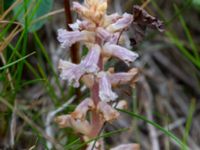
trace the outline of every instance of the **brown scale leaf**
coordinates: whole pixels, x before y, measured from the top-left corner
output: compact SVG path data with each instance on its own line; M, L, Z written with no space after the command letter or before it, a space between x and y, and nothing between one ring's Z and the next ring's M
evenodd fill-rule
M155 17L150 15L149 13L139 6L138 5L134 5L133 8L133 14L134 18L133 23L132 23L135 34L134 32L134 36L132 40L133 40L133 44L137 44L139 42L143 40L145 34L146 28L149 28L156 29L161 32L165 31L164 30L164 27L163 22L159 20Z

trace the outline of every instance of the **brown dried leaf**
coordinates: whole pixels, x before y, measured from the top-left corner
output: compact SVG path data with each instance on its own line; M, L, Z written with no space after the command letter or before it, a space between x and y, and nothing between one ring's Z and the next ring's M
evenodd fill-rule
M145 35L145 32L147 27L149 28L156 29L161 32L165 31L164 30L163 22L154 17L147 13L144 9L137 5L134 5L133 8L133 13L134 19L132 24L134 32L134 35L132 39L131 40L132 44L134 45L142 41Z
M134 8L133 9L134 21L132 21L140 26L147 27L151 28L156 29L161 32L165 31L164 30L163 22L154 17L149 14L144 9L137 5L136 5L132 7Z

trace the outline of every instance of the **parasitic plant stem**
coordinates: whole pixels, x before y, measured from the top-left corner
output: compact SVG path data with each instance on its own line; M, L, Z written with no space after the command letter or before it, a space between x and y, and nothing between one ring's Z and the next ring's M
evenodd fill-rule
M73 19L72 14L70 7L70 0L64 0L64 7L65 9L66 23L67 28L70 32L71 31L73 30L69 27L70 26L68 25L73 23ZM70 49L70 53L71 61L76 64L78 64L80 62L79 47L77 43L76 43L72 45ZM75 91L76 95L76 100L78 100L79 102L81 95L80 87L79 89L78 87Z
M116 73L114 69L109 67L108 71L104 69L104 64L106 64L110 58L114 57L123 61L128 65L137 59L138 54L132 51L128 50L130 41L126 37L124 31L126 31L133 21L133 15L125 13L121 16L116 13L109 15L107 13L107 7L108 5L107 0L85 0L83 5L77 2L73 2L73 10L76 11L82 20L77 19L75 23L72 24L72 18L69 0L65 0L65 7L68 26L68 30L62 29L58 29L58 39L64 49L65 48L73 47L74 43L81 42L88 48L88 52L79 64L67 61L60 60L59 65L59 69L62 71L60 75L63 80L67 80L69 84L77 88L80 86L80 79L90 90L90 96L81 101L72 113L65 115L58 116L55 121L63 128L70 127L82 134L85 142L98 136L106 122L111 122L119 117L119 112L113 107L119 95L113 91L114 86L128 83L132 85L135 84L138 71L135 67L127 72ZM99 140L88 144L87 150L100 150L104 149L102 140ZM119 108L126 108L127 102L123 100L119 100L116 107ZM124 146L129 149L133 147L133 144L127 145L123 145ZM73 50L73 52L77 52L77 50Z
M68 24L72 24L73 23L73 19L72 14L70 7L70 0L64 0L65 13L66 19L66 24L68 31L72 31L72 30L69 26ZM76 44L73 44L70 49L71 61L76 64L78 64L80 61L79 50L77 42Z

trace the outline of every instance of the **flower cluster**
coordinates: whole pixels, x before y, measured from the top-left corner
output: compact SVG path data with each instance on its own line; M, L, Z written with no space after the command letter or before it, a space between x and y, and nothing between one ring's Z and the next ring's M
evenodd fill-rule
M67 82L75 87L79 87L81 80L90 90L91 94L90 98L87 98L82 101L71 114L63 115L56 118L56 122L62 127L71 127L77 132L82 133L87 139L97 136L101 128L105 122L109 122L118 118L119 113L112 105L119 96L113 91L113 88L119 85L128 83L134 85L137 78L138 70L133 68L126 72L115 73L115 69L111 68L105 71L104 66L107 62L109 58L114 57L123 61L128 65L137 59L138 54L129 50L122 45L127 45L127 40L125 32L133 20L133 15L125 13L122 16L116 13L109 15L106 14L107 6L107 0L85 0L83 5L77 2L73 2L73 10L77 12L82 20L78 20L73 24L69 24L73 31L68 31L64 29L58 29L58 39L64 49L77 42L82 42L88 49L88 53L78 65L64 60L60 60L59 65L61 79L69 81ZM126 101L122 100L115 106L118 108L126 108ZM89 112L91 115L88 116Z

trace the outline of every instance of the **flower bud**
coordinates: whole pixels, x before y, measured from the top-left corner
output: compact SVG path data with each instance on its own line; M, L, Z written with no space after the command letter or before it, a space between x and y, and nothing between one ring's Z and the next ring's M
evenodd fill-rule
M102 115L106 122L107 121L111 121L117 119L119 115L119 112L118 112L108 104L106 102L102 101L101 101L98 103L97 110L102 113Z
M122 17L123 18L118 19L115 23L112 24L107 27L107 30L111 32L116 32L121 31L127 28L128 28L128 26L132 23L133 19L133 15L126 13L124 13Z
M71 116L75 119L85 120L86 118L87 112L92 109L94 109L94 107L95 107L92 99L88 98L84 100L76 107L76 108L74 112L71 113Z
M88 121L86 120L78 120L80 119L75 120L71 115L60 115L62 116L58 116L56 119L55 117L55 123L56 121L61 128L70 127L74 129L76 131L85 135L89 135L90 132L92 128Z

